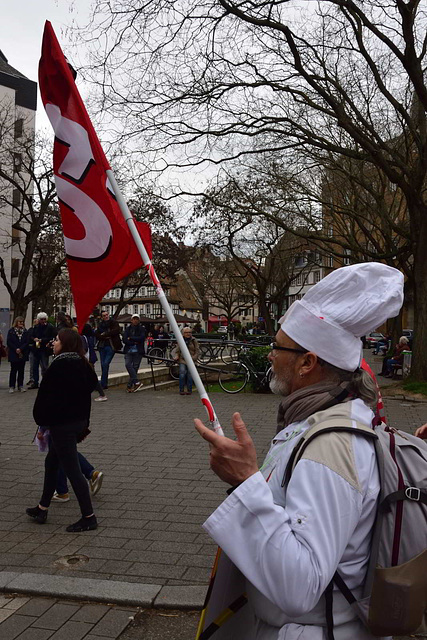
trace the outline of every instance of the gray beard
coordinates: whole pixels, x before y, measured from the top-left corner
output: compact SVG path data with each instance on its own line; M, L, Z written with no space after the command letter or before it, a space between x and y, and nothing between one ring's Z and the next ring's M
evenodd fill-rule
M285 375L281 378L278 377L277 374L273 373L269 386L273 394L284 396L288 396L290 392L290 377Z

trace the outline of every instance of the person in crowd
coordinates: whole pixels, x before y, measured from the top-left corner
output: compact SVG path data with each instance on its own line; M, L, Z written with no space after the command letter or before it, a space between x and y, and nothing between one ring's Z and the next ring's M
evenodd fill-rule
M88 484L81 470L77 450L77 444L88 435L91 406L91 393L95 389L97 378L95 372L86 359L80 334L68 328L60 331L54 342L54 358L41 383L33 409L33 414L36 424L40 427L49 429L50 446L45 461L45 471L42 498L37 506L26 510L27 515L41 525L47 521L48 509L56 488L59 467L62 467L71 484L80 506L81 518L67 527L65 531L77 533L97 529L97 521L93 511Z
M14 393L17 382L18 392L25 392L24 381L24 376L25 364L28 359L29 347L29 340L28 331L25 329L24 318L20 316L15 318L12 326L9 330L7 336L8 360L10 364L9 393Z
M42 377L46 371L49 364L49 357L52 353L52 342L56 335L56 329L49 323L47 314L40 311L37 315L37 321L30 335L29 344L32 349L33 359L33 368L31 374L32 384L28 384L28 388L33 389L38 388L39 382L39 367L40 367Z
M141 325L139 314L133 314L131 318L131 322L126 328L123 337L124 349L125 365L129 375L129 380L127 386L127 392L135 392L143 385L138 379L138 372L141 361L144 354L145 332L145 328Z
M178 343L171 354L175 361L179 362L179 391L180 395L192 395L192 387L193 381ZM182 329L182 334L185 342L188 348L193 361L196 362L200 353L199 344L197 340L193 337L191 328L187 326ZM187 387L187 391L185 391L185 387Z
M210 444L210 467L230 488L226 499L204 524L204 528L246 578L245 590L249 601L247 622L255 633L249 633L241 616L238 622L247 633L233 636L238 640L253 637L261 639L312 640L333 637L337 640L374 640L331 579L337 572L358 599L363 588L376 516L380 481L373 441L347 433L334 431L323 433L306 447L288 482L284 480L290 456L310 426L354 422L371 427L376 417L370 407L377 403L374 381L361 367L362 344L359 338L399 313L403 300L403 274L391 267L374 262L351 265L334 271L310 289L301 301L294 302L283 317L269 356L273 371L271 390L283 397L278 414L277 429L263 466L259 470L254 444L239 413L233 413L233 425L237 440L220 436L195 419L196 430Z
M108 376L110 364L116 352L122 350L122 343L120 337L120 327L117 321L111 318L109 312L104 309L101 313L101 321L95 333L96 337L98 340L98 350L100 355L101 367L101 385L104 389L108 389Z
M34 328L38 323L37 318L34 318L32 325L28 330L28 336L29 348L28 346L29 354L29 371L30 375L29 379L27 383L27 387L31 388L34 382L33 378L34 362L34 354L35 346L32 340L32 336Z
M78 452L78 458L81 471L89 483L89 489L92 496L95 496L101 488L104 476L103 472L95 469L90 463L85 456ZM67 478L65 473L62 467L60 467L58 473L56 487L52 500L58 502L68 502L70 499Z
M94 370L95 370L95 364L98 360L95 349L96 341L95 332L90 323L86 323L83 328L82 333L82 339L86 357ZM103 402L108 400L104 390L100 382L97 379L97 384L95 389L98 393L98 395L95 399L96 402Z
M376 343L373 350L373 355L383 354L384 355L388 350L392 340L392 335L388 334L382 338L376 342Z
M390 377L393 375L393 371L396 365L403 366L403 351L408 350L408 340L405 336L401 336L398 343L395 347L392 358L386 359L385 366L385 372L384 377Z
M6 348L4 342L2 333L0 330L0 366L2 358L6 358L7 356Z
M58 311L56 318L57 322L57 327L56 325L57 332L64 328L73 328L73 324L69 315L62 311Z
M163 354L165 354L170 336L169 335L165 330L163 326L160 326L157 339L156 344L163 352Z

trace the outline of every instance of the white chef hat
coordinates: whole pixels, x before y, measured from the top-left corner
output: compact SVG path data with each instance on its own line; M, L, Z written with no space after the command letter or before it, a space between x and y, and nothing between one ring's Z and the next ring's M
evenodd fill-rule
M380 263L370 262L352 265L340 268L332 272L309 290L300 301L294 302L283 317L279 321L281 328L291 339L304 348L315 353L325 361L339 368L353 372L360 364L362 356L362 344L359 338L374 330L389 318L397 316L403 303L403 274L396 269Z

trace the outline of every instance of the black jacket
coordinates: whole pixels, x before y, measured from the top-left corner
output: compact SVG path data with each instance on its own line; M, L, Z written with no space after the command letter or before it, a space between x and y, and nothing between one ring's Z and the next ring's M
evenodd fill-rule
M50 354L52 353L49 343L55 338L57 334L56 329L49 323L44 324L37 323L30 331L30 335L29 340L30 348L31 346L35 352L39 348L36 348L34 339L37 338L40 340L40 345L39 349L46 352Z
M54 359L43 376L33 409L33 416L37 425L44 427L56 427L66 423L83 422L88 426L91 408L91 394L97 383L97 377L94 371L87 361L74 353L62 353Z
M95 332L95 337L99 340L98 344L98 348L101 348L107 344L111 346L115 351L120 351L122 348L122 343L120 337L120 327L117 321L111 318L107 321L101 321L98 327Z
M24 362L28 359L29 349L29 340L28 331L24 329L20 340L14 328L10 328L7 335L8 359L9 362ZM16 353L16 349L20 349L22 353L21 357Z

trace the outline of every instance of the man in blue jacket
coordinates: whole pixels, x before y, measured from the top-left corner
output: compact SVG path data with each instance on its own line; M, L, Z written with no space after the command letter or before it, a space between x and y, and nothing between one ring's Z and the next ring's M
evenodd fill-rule
M142 386L142 382L138 381L138 370L144 353L145 329L140 323L140 319L138 313L131 316L131 324L126 327L123 338L124 346L125 362L126 368L129 374L129 380L127 386L127 392L135 392Z

